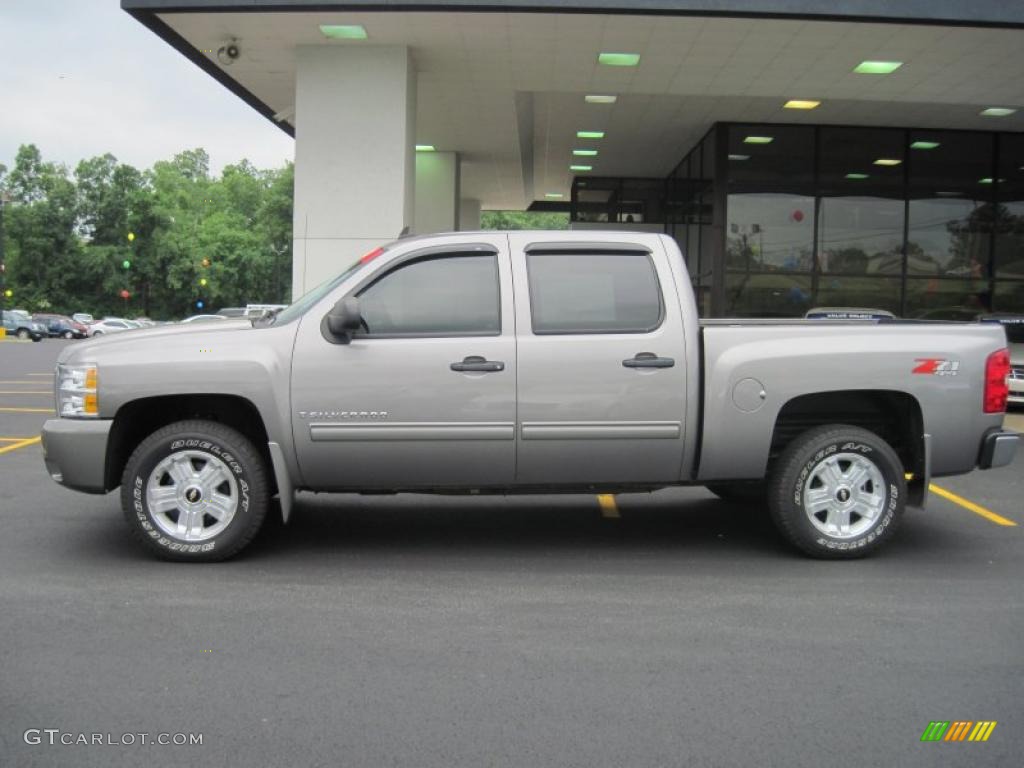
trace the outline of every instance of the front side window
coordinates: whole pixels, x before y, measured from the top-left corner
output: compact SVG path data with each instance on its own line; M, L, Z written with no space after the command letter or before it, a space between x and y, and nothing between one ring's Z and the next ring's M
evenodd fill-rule
M527 257L533 331L537 334L624 333L645 333L653 330L660 324L662 311L660 288L652 261L646 253L530 253Z
M497 255L493 254L447 255L416 260L399 266L371 284L359 293L360 309L365 325L363 335L378 336L408 335L429 336L474 335L498 335L500 331L500 306Z

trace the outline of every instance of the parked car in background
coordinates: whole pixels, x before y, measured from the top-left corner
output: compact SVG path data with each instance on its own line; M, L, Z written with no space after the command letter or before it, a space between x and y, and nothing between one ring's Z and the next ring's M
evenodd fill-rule
M39 341L47 335L47 329L41 324L12 311L8 310L3 312L3 326L7 335L16 337L23 340L30 339L35 342Z
M94 317L90 314L86 313L75 313L70 317L75 321L84 325L88 325L94 321Z
M89 334L86 326L64 315L44 313L36 313L32 319L46 327L48 336L52 338L61 337L67 339L76 339L86 338Z
M89 336L91 337L100 336L109 333L119 332L139 328L126 319L108 317L94 322L88 326Z
M219 314L198 314L189 317L182 320L181 323L187 323L202 322L223 320L228 319L227 317Z

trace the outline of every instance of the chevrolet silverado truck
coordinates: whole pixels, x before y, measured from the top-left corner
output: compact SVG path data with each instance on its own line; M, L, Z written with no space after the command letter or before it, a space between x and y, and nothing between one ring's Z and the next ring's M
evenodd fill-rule
M726 498L760 497L784 538L808 556L847 559L871 553L892 537L907 505L924 506L930 478L1005 465L1014 457L1019 435L1002 427L1010 372L1005 331L999 324L865 323L842 321L700 321L684 259L673 239L657 234L493 231L401 239L371 252L273 317L153 328L81 343L63 350L54 374L57 417L46 422L42 435L46 467L53 479L71 489L102 495L119 487L123 514L138 540L160 557L184 561L216 561L239 553L256 535L276 498L286 522L297 491L468 493L644 492L676 485L703 485Z

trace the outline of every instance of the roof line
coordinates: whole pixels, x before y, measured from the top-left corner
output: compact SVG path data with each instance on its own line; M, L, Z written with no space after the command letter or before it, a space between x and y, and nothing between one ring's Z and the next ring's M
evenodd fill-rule
M122 8L183 55L237 96L293 139L296 131L288 122L275 120L275 111L195 48L183 37L161 19L156 12L128 7L128 0L123 0Z

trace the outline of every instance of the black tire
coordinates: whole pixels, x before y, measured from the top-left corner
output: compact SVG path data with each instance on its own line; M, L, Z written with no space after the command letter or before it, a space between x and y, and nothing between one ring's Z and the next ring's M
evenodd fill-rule
M263 524L269 504L268 474L263 458L251 441L235 429L216 422L200 420L189 420L168 425L153 433L140 443L127 462L122 478L121 501L125 517L134 534L151 552L164 559L191 562L207 562L224 560L237 554L251 542ZM173 455L179 456L181 463L198 476L196 465L202 470L210 460L224 468L227 478L219 486L227 492L224 497L234 499L232 515L222 530L203 540L185 538L168 530L176 521L169 518L183 514L180 507L158 517L150 508L147 490L151 475L159 465ZM162 488L165 480L171 492L179 486L167 471L163 480L155 480ZM204 521L217 519L201 510L196 516ZM201 494L200 499L205 508L207 501ZM186 450L191 458L182 458Z
M24 328L22 328L17 330L17 337L22 340L26 340L30 338L30 331Z
M758 504L762 505L766 503L767 490L765 484L761 482L738 481L734 483L714 483L705 485L706 489L723 500L734 503L747 505Z
M96 330L98 331L94 331L92 335L95 337L96 336L101 336L105 333L102 331Z
M784 538L805 554L819 559L849 559L863 557L876 551L893 536L903 515L907 495L904 469L898 456L888 443L872 432L850 425L828 425L807 431L792 441L776 462L769 482L768 503L773 521ZM831 486L820 478L829 457L836 457L835 465L843 478L857 466L862 467L873 466L880 477L879 490L870 477L859 482L855 479L852 487L837 481L834 496ZM826 508L815 514L816 525L805 510L805 492L819 493ZM858 499L873 499L881 495L874 518L859 514L855 508ZM844 516L849 530L844 536L821 529L834 514L838 520Z

